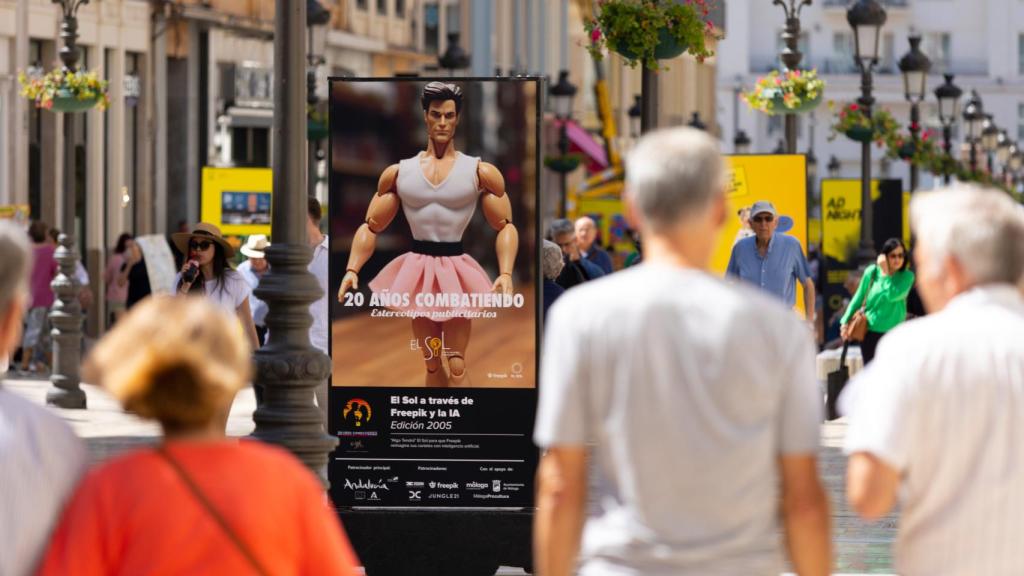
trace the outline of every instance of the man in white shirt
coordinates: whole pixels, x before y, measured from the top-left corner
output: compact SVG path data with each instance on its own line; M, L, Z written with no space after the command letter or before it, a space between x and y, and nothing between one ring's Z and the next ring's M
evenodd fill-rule
M782 304L747 286L729 285L707 272L728 209L725 194L725 169L716 140L692 128L676 128L646 135L629 156L625 197L632 227L641 229L645 248L643 264L567 291L551 308L545 339L535 442L547 451L540 462L534 539L535 567L544 576L574 575L578 556L581 575L730 575L777 574L784 571L781 532L785 532L791 566L800 575L828 575L830 562L828 503L816 472L822 403L813 368L814 349L809 334ZM594 472L595 504L585 521L589 469Z
M1017 286L1024 272L1024 218L1008 195L995 190L964 186L949 190L916 193L911 204L911 220L916 237L917 285L930 315L896 327L882 339L874 362L849 385L840 402L850 421L844 447L849 456L847 498L864 518L879 518L893 508L899 492L902 498L900 528L895 548L896 571L904 575L1024 575L1024 548L1019 540L1024 529L1024 363L1024 300Z
M320 231L320 222L322 215L322 209L318 200L310 195L308 199L307 236L310 245L313 249L313 256L307 269L316 277L322 291L320 298L310 306L310 311L313 321L309 334L312 345L324 353L329 355L328 345L329 307L327 298L328 278L329 244L329 237ZM318 386L315 392L316 401L322 413L324 426L327 422L328 399L327 380Z
M86 467L85 447L62 420L47 410L0 388L0 514L0 574L20 576L33 573L63 505ZM31 258L25 232L9 222L0 221L0 377L7 369L7 357L19 344L23 313L28 293L27 284Z

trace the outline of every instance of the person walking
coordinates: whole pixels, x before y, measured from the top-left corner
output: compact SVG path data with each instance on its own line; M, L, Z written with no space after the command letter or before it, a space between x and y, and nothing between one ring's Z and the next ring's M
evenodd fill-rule
M27 576L34 573L62 508L86 466L86 449L67 425L53 413L0 387L0 526L0 574L7 576ZM8 368L8 359L19 343L24 310L30 296L29 281L32 268L32 255L24 230L9 222L0 221L0 380ZM41 233L45 238L45 224Z
M915 257L919 291L929 315L899 325L882 338L875 361L849 383L840 400L840 410L849 417L844 449L849 456L846 494L852 508L865 518L876 519L888 513L901 498L899 530L894 549L895 571L905 576L968 575L1010 576L1024 573L1024 549L1018 540L1024 527L1024 446L1019 435L1024 426L1024 298L1019 288L1024 272L1024 217L1019 206L1003 191L963 185L952 189L915 193L909 210L916 239Z
M780 221L775 207L768 201L757 201L750 208L750 223L755 235L741 239L734 244L727 267L727 275L745 281L776 297L792 309L796 296L795 283L799 280L804 290L804 308L806 320L813 324L815 317L815 293L814 286L801 245L796 238L783 233L775 234Z
M58 273L58 264L54 257L55 245L50 242L48 234L49 228L45 222L33 221L29 226L28 235L32 242L32 268L30 278L30 299L22 343L21 372L47 372L49 360L39 365L32 360L38 346L45 346L49 329L48 313L55 299L51 283ZM49 350L44 350L40 357L49 358Z
M814 376L812 335L779 302L743 285L731 285L707 273L727 211L725 168L716 140L693 128L673 128L644 135L627 161L626 200L645 239L645 263L566 292L551 308L545 339L535 440L545 451L538 469L538 494L534 533L535 567L546 576L574 575L578 556L581 575L779 574L783 566L780 532L785 532L791 566L798 575L825 576L830 570L829 510L816 467L823 402ZM588 486L596 486L597 494L588 497Z
M558 245L548 240L542 240L542 252L541 256L543 283L543 308L542 319L546 321L549 309L554 303L565 291L556 281L565 265L562 252Z
M899 238L890 238L884 243L875 263L866 269L857 288L841 320L840 333L843 340L849 342L852 338L853 319L858 311L862 310L863 321L867 322L867 330L860 346L863 361L866 366L874 357L878 343L884 335L906 319L907 311L907 299L915 280L915 275L909 268L907 250Z
M251 290L255 290L264 274L269 270L264 250L271 245L264 234L255 234L249 236L239 251L248 259L238 265L237 270L245 279ZM250 298L250 309L260 345L264 344L267 330L265 319L268 309L267 304L251 293Z
M305 574L354 575L357 561L333 510L327 506L320 481L291 454L265 443L225 437L225 427L234 396L250 380L252 349L234 323L234 317L209 298L179 298L158 294L137 305L97 345L83 366L83 377L103 387L135 415L158 422L164 434L158 446L133 451L94 468L81 483L63 515L43 561L39 575L92 574Z
M126 303L128 292L128 270L129 258L135 251L134 240L130 234L122 233L118 238L112 255L108 260L104 276L107 308L110 314L109 323L111 325L117 322L126 311Z
M229 266L228 258L234 256L234 249L222 236L218 227L208 223L199 223L189 232L173 233L172 240L178 250L187 256L181 270L175 277L174 284L179 295L201 295L210 299L223 309L236 315L250 341L250 345L254 350L260 346L250 308L251 289L243 276Z
M316 348L329 356L328 344L329 308L327 297L330 248L329 236L321 232L320 227L322 208L318 200L310 195L307 200L307 216L306 223L308 244L314 251L307 270L316 277L322 292L320 297L310 305L309 311L313 321L309 333L310 342ZM323 380L314 391L316 402L321 411L322 421L326 429L328 418L328 399L327 380Z

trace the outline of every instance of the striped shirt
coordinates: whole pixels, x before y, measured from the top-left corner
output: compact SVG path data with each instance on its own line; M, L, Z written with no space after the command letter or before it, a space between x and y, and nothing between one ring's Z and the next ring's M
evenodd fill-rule
M1024 548L1020 541L1024 526L1024 442L1020 441L1024 424L1024 299L1015 287L1004 285L976 288L953 299L941 312L898 326L882 340L875 361L852 382L842 401L851 414L845 447L846 453L869 452L900 472L902 504L899 533L895 549L897 571L905 576L980 575L992 576L1024 574Z
M21 397L0 389L0 514L0 574L7 576L20 576L33 573L39 561L65 502L86 467L86 452L83 444L59 417Z

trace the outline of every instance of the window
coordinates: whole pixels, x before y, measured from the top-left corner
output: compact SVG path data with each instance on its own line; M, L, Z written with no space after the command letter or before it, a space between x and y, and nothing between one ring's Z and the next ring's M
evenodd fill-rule
M356 0L356 8L363 11L367 10L368 6L368 0Z
M1024 34L1018 34L1018 73L1024 76Z
M855 49L853 35L849 32L834 32L832 42L832 51L835 56L825 61L823 73L852 73L855 69L854 57Z
M405 18L405 0L395 0L395 16L399 18Z
M893 34L891 33L884 33L880 42L877 67L880 72L892 73L895 69L894 40Z
M424 31L424 52L428 54L439 53L440 40L439 35L439 26L440 20L438 3L426 3L423 5Z
M379 15L387 15L387 0L377 0L377 11Z
M932 62L933 67L932 71L947 71L950 65L951 45L951 34L947 32L930 32L923 35L922 49Z
M1018 103L1018 141L1024 141L1024 103Z
M456 3L449 3L445 5L446 21L446 25L447 33L456 33L461 31L461 21L460 6Z

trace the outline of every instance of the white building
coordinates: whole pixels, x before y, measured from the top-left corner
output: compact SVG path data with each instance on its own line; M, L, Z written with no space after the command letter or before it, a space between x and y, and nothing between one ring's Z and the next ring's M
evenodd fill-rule
M876 105L888 109L901 124L909 125L909 104L905 101L902 80L896 63L909 49L908 36L917 33L923 37L922 48L933 62L928 82L928 97L921 110L922 126L941 136L933 90L942 83L942 73L956 74L954 82L964 91L964 102L974 88L981 95L985 112L993 114L996 125L1006 129L1011 139L1024 141L1024 2L1017 0L881 0L888 14L874 77ZM753 153L770 153L784 137L782 116L772 118L749 109L737 96L739 90L750 90L759 77L780 66L781 34L784 27L784 10L768 0L730 0L726 6L727 38L718 44L717 104L724 149L732 152L737 126L751 136ZM834 100L838 105L855 100L860 94L860 76L853 64L853 34L845 15L851 0L818 0L801 11L801 68L816 68L827 83L825 101ZM800 116L798 151L805 152L812 147L818 160L818 177L826 176L825 165L833 154L841 163L840 177L858 177L860 173L860 145L841 136L830 142L828 138L832 115L824 102L816 111ZM905 186L909 186L907 165L902 161L882 162L882 150L872 147L873 175L905 179ZM929 173L921 171L920 188L931 188L935 181ZM954 128L954 154L960 139L959 126Z

